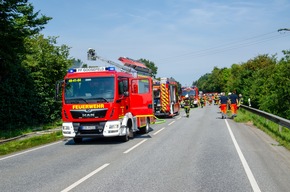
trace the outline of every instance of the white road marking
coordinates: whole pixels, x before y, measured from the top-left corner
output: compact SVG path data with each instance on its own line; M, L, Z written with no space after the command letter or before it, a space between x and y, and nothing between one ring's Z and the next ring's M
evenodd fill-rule
M237 142L235 138L227 121L228 120L225 120L227 127L233 142L240 159L251 185L254 192L261 192L261 191L257 183L247 162Z
M143 140L137 144L126 151L122 153L126 153L125 154L130 152L130 151L134 149L146 141L148 140L146 139Z
M176 122L174 121L171 122L167 125L170 125Z
M39 147L24 151L25 152L22 152L12 155L6 157L0 158L0 161L3 160L14 157L20 155L34 151L47 147L57 144L62 142L64 141L60 141L58 142L57 142L49 144Z
M65 189L60 192L67 192L71 190L80 184L94 175L109 165L109 163L105 164L95 170L79 180L71 185Z
M164 127L154 133L153 135L156 135L160 132L166 128Z

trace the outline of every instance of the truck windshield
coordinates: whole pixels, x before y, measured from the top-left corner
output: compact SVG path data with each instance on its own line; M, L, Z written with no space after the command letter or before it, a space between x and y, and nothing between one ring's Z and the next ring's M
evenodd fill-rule
M184 96L188 94L190 96L195 96L196 94L195 90L183 90L182 92L182 96Z
M65 80L64 91L65 103L95 103L112 102L114 99L115 88L114 83L114 77L95 77L91 78L79 78L67 79Z

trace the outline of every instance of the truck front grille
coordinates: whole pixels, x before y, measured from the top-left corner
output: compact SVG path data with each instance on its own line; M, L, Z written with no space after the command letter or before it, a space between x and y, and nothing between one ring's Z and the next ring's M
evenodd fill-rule
M88 110L72 110L70 111L73 118L75 119L92 118L104 118L106 116L107 110L108 109L92 109Z

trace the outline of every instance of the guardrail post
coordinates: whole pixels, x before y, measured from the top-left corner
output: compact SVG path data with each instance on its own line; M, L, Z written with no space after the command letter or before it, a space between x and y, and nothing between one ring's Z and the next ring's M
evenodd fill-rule
M283 126L279 125L279 130L280 134L282 131L282 127Z

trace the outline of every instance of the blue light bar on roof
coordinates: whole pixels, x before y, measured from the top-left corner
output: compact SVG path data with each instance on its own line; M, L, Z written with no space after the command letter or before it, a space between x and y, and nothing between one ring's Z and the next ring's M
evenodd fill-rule
M74 73L78 72L76 73L83 72L91 72L106 71L115 71L115 67L109 66L111 67L100 67L84 68L72 68L68 70L68 73Z
M76 72L76 69L72 68L70 69L68 69L68 73L72 73Z
M111 67L106 67L106 70L111 71L115 71L115 67L109 66Z

